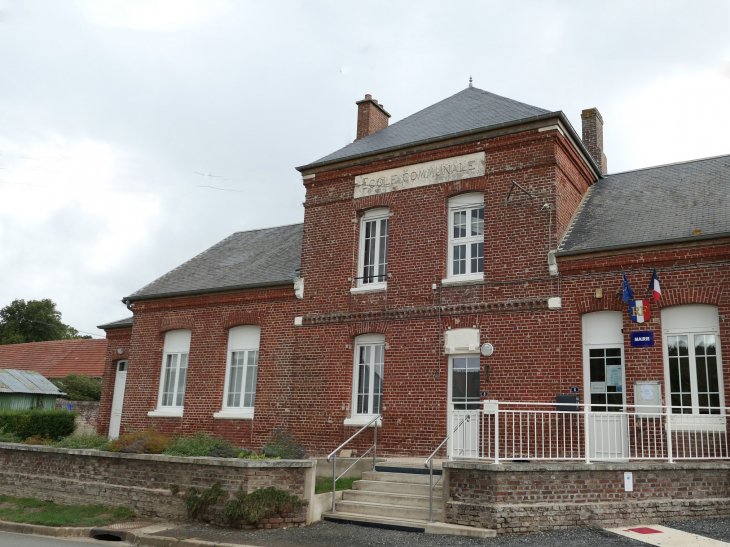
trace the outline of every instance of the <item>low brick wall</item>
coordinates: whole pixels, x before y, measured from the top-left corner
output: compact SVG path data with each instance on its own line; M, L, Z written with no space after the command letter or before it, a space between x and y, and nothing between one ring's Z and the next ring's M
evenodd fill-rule
M494 529L499 533L522 533L582 527L613 527L696 518L730 517L730 463L674 463L568 464L489 464L469 462L444 462L446 488L444 494L445 522ZM633 472L634 492L624 492L624 471Z
M100 402L88 401L74 401L58 398L55 407L58 410L69 410L70 404L70 410L77 411L77 420L76 418L77 428L76 433L90 433L95 432L98 420Z
M126 454L88 450L74 450L41 446L0 443L0 494L20 497L31 497L62 503L82 504L86 503L128 507L141 516L181 521L189 519L182 495L189 486L201 490L208 489L217 481L221 481L221 488L232 497L240 489L248 492L272 486L311 501L313 496L316 460L253 460L213 458L187 458L158 455ZM311 520L307 506L285 515L274 515L258 524L262 529L301 525ZM211 522L224 524L220 517L214 517ZM178 493L174 494L170 488L176 484Z

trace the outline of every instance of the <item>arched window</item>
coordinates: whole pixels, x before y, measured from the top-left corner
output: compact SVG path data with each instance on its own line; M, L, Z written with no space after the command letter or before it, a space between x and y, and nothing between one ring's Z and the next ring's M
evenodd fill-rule
M254 413L257 378L260 336L261 330L259 326L247 325L231 328L229 331L225 382L223 403L221 412L213 416L220 418L252 418Z
M358 263L357 288L364 290L384 289L387 285L388 259L389 209L381 207L367 210L361 219L360 224L359 259Z
M447 278L455 280L482 279L484 268L484 193L465 193L449 199L448 269Z
M174 330L166 333L163 351L162 369L157 409L149 414L155 416L182 416L183 412L191 337L191 330Z

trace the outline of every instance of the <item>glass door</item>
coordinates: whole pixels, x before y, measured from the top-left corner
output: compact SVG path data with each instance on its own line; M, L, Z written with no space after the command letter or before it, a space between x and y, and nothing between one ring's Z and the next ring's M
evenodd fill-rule
M452 454L457 457L478 457L479 437L480 376L480 359L479 355L454 357L450 358L450 403L449 407L453 409L449 426L453 449Z
M628 420L625 411L625 396L622 351L620 347L590 347L588 351L588 368L590 395L590 412L588 420L589 449L591 458L609 460L619 460L628 458Z

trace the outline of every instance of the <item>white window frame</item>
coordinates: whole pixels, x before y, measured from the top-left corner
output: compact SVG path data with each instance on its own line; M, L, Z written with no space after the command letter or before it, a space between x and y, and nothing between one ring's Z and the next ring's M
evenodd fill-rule
M674 306L662 310L662 345L665 381L665 404L669 407L672 418L672 429L679 430L725 431L726 419L724 386L718 310L716 306L698 304ZM700 414L694 339L698 335L713 335L715 339L717 375L718 383L720 410L719 414ZM668 345L670 336L688 336L688 354L690 370L691 413L674 413L672 406L672 394Z
M165 337L158 392L157 407L154 411L148 412L148 416L155 417L183 417L185 396L187 389L187 372L189 368L189 357L192 334L190 330L179 329L166 332ZM163 404L166 375L166 368L168 359L175 355L175 375L172 394L173 400L173 405ZM180 395L179 391L180 383L180 366L184 359L185 365L185 379L180 404L176 404Z
M358 259L357 280L356 286L351 289L352 293L361 292L369 292L387 290L388 266L389 228L390 215L388 207L381 207L372 209L366 210L360 220L359 231ZM373 281L367 281L364 270L365 266L366 226L370 222L375 222L376 230L374 255L375 261L375 272ZM385 270L380 280L379 261L383 241L381 230L383 220L387 221L388 233L385 237Z
M472 270L471 244L482 244L482 260L484 264L484 251L485 247L484 234L484 225L482 221L482 233L477 235L471 236L471 211L482 210L482 220L484 216L484 194L480 192L469 192L449 199L448 208L448 237L447 276L442 282L446 284L473 281L483 281L484 277L483 266L481 272ZM454 274L454 251L456 246L466 245L465 272ZM454 238L454 215L458 212L466 212L466 236Z
M376 356L376 347L382 347L383 363L382 377L384 381L385 357L385 338L383 334L368 334L359 336L355 339L353 361L352 389L350 417L345 420L344 426L363 426L367 424L375 418L377 413L372 413L375 376ZM360 349L366 346L371 346L370 376L368 382L369 389L368 406L368 413L357 413L358 404L359 362ZM378 419L378 427L380 427L382 421ZM382 407L382 392L381 394L381 409Z
M258 372L258 366L261 330L259 326L253 325L244 325L229 329L223 398L221 411L213 414L214 418L241 419L253 419L254 415L256 387ZM234 354L243 353L243 367L241 379L240 405L229 405L231 374ZM251 373L253 373L253 390L252 394L253 400L250 405L245 405L247 389L245 389ZM249 363L252 355L255 361L252 372Z

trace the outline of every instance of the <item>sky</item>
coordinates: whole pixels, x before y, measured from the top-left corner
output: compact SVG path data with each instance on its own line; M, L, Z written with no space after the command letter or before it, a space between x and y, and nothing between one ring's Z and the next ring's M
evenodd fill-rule
M369 92L392 114L392 123L464 89L472 75L475 87L553 111L562 110L580 134L580 110L596 106L602 114L609 173L730 153L730 3L726 1L471 1L372 1L367 2L188 0L0 0L0 308L17 299L52 298L63 315L61 320L81 331L103 336L97 325L131 315L120 300L236 231L302 222L305 192L296 169L348 144L355 138L357 101Z

